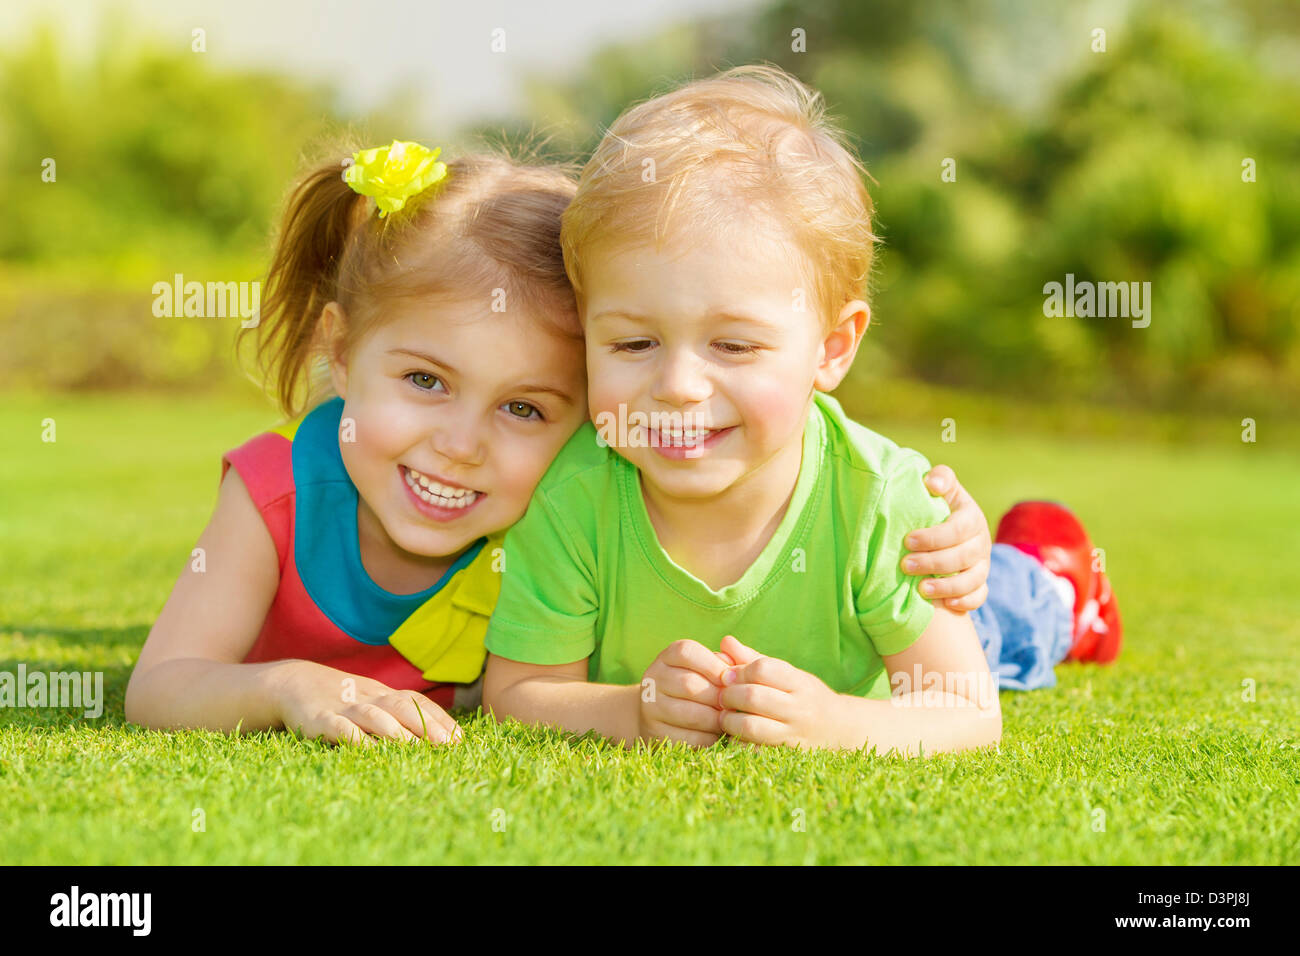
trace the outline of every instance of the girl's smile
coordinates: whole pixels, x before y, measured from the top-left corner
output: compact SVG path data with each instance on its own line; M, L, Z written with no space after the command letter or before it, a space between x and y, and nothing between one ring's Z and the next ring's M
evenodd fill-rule
M465 516L485 497L486 493L418 472L404 465L399 465L400 474L417 511L437 521L452 521Z

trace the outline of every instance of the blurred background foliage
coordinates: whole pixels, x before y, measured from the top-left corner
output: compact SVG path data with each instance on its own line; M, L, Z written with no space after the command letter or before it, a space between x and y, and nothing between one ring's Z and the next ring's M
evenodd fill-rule
M1106 27L1106 52L1092 51L1091 22L1064 24L1055 6L997 0L833 0L818 4L785 0L746 14L704 19L599 50L565 77L529 75L524 116L486 118L451 141L529 141L547 157L579 160L624 107L690 76L741 63L773 61L820 89L869 166L883 244L873 282L874 327L847 389L868 390L884 378L1067 401L1293 417L1300 400L1300 6L1286 0L1135 2ZM213 68L206 58L150 43L139 25L118 21L89 56L72 57L51 25L0 53L0 155L5 215L0 221L0 382L41 388L218 387L240 379L232 353L238 319L154 318L151 286L180 272L190 281L259 279L280 200L305 158L349 128L369 140L449 137L402 122L411 105L396 100L368 116L348 115L334 89L278 74ZM1045 317L1043 286L1070 273L1079 281L1151 281L1151 327L1135 330L1126 319ZM40 181L46 157L57 162L57 183ZM941 181L941 163L955 158L957 182ZM805 31L807 53L791 49L795 28ZM1256 182L1242 182L1242 163L1255 161Z

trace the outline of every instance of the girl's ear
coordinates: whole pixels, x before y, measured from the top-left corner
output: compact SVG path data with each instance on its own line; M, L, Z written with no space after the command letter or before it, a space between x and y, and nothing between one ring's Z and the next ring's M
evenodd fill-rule
M320 326L323 343L328 359L332 384L337 395L346 399L346 394L348 373L344 334L346 325L341 306L336 302L331 301L324 306L321 317Z
M850 368L861 340L870 322L870 311L866 301L853 300L843 307L837 317L835 326L821 344L819 362L814 380L815 388L821 391L831 391L840 384Z

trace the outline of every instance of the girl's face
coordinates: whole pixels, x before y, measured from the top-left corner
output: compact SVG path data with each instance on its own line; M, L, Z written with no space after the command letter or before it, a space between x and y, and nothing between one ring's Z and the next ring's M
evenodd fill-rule
M347 358L331 364L335 388L344 399L340 437L342 460L361 497L397 548L414 555L437 557L455 556L480 537L505 529L521 518L537 483L566 440L587 417L582 343L547 332L531 314L491 312L482 299L455 302L442 298L410 298L393 305L382 322L359 341ZM329 326L338 328L339 306L327 305Z

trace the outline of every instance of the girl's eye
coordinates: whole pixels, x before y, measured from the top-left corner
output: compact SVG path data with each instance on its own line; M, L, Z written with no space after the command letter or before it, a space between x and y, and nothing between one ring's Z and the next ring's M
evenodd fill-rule
M436 376L429 373L416 372L409 373L406 377L413 385L419 389L427 391L444 390L438 387L442 385L441 380Z
M654 345L653 341L648 339L639 339L612 343L611 350L614 352L623 352L640 353L646 351Z
M727 355L741 355L748 354L758 351L756 346L741 343L731 342L720 342L714 345Z
M521 401L514 401L506 403L503 407L513 416L525 420L536 419L540 421L543 417L539 409L529 403Z

